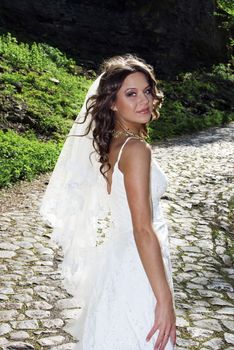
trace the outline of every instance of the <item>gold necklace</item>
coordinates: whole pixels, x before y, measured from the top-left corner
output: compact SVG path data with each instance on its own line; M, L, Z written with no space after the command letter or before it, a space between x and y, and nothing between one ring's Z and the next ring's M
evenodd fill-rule
M138 139L145 141L145 137L141 136L134 132L129 130L130 129L125 130L125 129L123 130L113 130L112 133L114 138L116 138L122 135L128 136L132 136L137 138Z

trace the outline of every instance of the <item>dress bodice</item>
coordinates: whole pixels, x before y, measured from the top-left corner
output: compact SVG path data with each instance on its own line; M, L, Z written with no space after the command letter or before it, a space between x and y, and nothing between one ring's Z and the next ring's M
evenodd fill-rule
M108 196L110 201L110 205L112 218L112 223L114 227L118 232L120 234L127 230L131 229L132 227L131 215L126 194L124 182L124 176L118 166L121 155L125 146L129 139L134 138L129 136L125 141L121 147L119 152L118 157L113 169L112 178L111 192ZM162 209L160 203L160 199L166 190L168 181L165 174L156 161L152 159L151 164L151 171L150 182L152 205L152 220L155 225L162 223L165 224L165 221L163 217Z

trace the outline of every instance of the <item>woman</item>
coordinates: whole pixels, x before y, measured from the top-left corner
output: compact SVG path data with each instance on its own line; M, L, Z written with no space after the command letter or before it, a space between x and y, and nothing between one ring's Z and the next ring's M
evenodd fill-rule
M81 315L70 330L79 340L74 349L79 350L170 350L174 348L176 333L174 303L167 227L160 204L160 198L166 189L167 183L166 177L156 161L151 160L151 149L145 140L148 122L159 117L158 109L161 104L163 96L157 89L152 67L140 59L131 55L126 55L112 58L104 63L103 72L89 90L84 106L66 141L49 183L40 212L54 228L53 237L64 249L63 271L66 289L72 293L82 307ZM103 242L99 240L102 233L107 231ZM107 223L107 227L103 228L100 224ZM91 153L95 158L90 159Z

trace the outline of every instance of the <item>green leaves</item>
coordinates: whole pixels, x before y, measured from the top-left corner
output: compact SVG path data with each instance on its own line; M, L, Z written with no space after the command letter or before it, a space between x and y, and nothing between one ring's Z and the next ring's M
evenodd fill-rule
M32 180L36 175L53 169L65 138L71 126L83 103L87 91L92 81L85 76L82 68L78 69L74 61L55 48L43 43L34 43L30 45L26 43L20 43L9 33L0 37L1 76L0 81L0 120L2 128L7 132L0 131L0 187L9 186L19 180ZM52 140L44 143L37 138L48 139ZM9 129L14 128L17 132Z
M62 143L60 144L49 142L41 142L33 138L29 139L19 135L10 130L7 132L0 131L0 166L1 170L0 175L0 188L5 187L20 180L31 180L38 174L49 171L53 169L62 147Z
M149 130L150 140L152 141L186 133L191 133L195 131L201 130L210 126L221 125L234 120L232 92L234 88L234 76L229 64L219 64L212 67L212 71L198 71L180 74L177 80L168 82L164 81L160 85L165 95L165 100L160 111L160 118L150 123Z
M40 44L34 43L30 45L26 43L18 43L17 39L9 33L5 34L7 35L2 35L0 39L0 54L6 59L10 61L15 68L33 69L38 72L42 72L48 70L57 70L57 68L62 68L67 71L71 68L69 67L74 64L74 60L66 58L66 55L61 52L56 48L50 47L49 45L42 43Z
M233 0L218 0L217 3L218 7L222 9L223 11L232 16L234 16L234 5Z
M28 125L39 135L44 135L48 138L58 141L63 139L68 132L83 103L88 88L92 82L84 76L81 69L79 74L74 70L75 62L71 59L69 59L56 48L51 47L45 43L40 44L34 43L31 45L23 43L18 43L17 39L13 37L9 33L0 37L0 54L3 58L4 66L0 81L0 92L2 95L9 96L18 103L24 102L26 106L26 116L22 122L25 126L31 119L32 122Z

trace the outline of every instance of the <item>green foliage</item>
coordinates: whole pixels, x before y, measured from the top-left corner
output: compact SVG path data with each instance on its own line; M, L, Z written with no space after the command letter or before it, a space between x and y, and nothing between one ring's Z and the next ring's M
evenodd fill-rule
M24 179L30 180L39 173L52 170L55 164L64 140L71 126L81 107L88 88L92 81L86 77L81 67L76 66L75 61L68 58L57 49L44 44L32 44L20 43L9 33L0 37L0 66L1 70L0 85L0 99L1 103L0 114L0 122L3 129L15 128L18 132L10 131L0 133L1 163L0 187L7 186L19 180ZM37 138L51 140L47 143L38 140ZM23 126L24 131L17 135ZM14 115L14 122L9 118Z
M73 60L69 59L57 49L44 44L30 44L18 43L17 39L8 34L0 38L0 123L5 132L0 131L0 164L1 168L0 179L0 187L7 186L19 180L26 179L30 180L39 173L52 170L55 164L65 138L82 104L88 88L92 81L86 77L82 68L77 66ZM212 71L207 72L203 71L190 73L184 73L178 76L177 80L168 82L164 81L159 84L165 94L165 98L159 119L151 123L149 127L149 142L199 130L214 125L222 125L233 119L233 101L232 95L234 80L230 64L220 64L213 67ZM39 141L39 139L49 140L48 142ZM18 131L9 130L13 128Z
M68 58L57 49L49 46L46 44L40 44L34 43L30 45L26 43L18 43L17 39L9 33L5 35L1 36L0 45L0 54L11 63L14 68L32 69L41 72L46 70L53 71L57 71L57 67L67 70L73 65L75 64L74 60Z
M61 150L62 144L58 144L50 141L46 143L38 141L31 133L28 139L15 133L14 131L10 130L5 133L0 130L0 166L1 170L0 175L0 188L5 187L19 180L31 180L38 174L52 170L55 164L57 158Z
M229 64L220 64L214 66L211 72L202 71L198 72L180 74L177 80L168 82L164 81L159 84L160 88L164 91L165 96L165 100L160 111L160 119L150 122L149 131L149 140L152 141L186 133L191 133L212 126L224 125L224 124L234 120L233 103L234 76Z
M31 127L34 128L38 135L43 135L56 140L62 140L64 136L69 130L82 105L86 93L91 81L83 75L77 75L75 62L64 55L57 49L44 44L38 44L34 43L31 45L17 42L17 39L13 37L9 33L0 37L0 53L2 72L0 80L0 87L3 86L1 94L13 96L18 101L24 102L27 106L27 113L33 121Z
M217 3L217 11L215 14L220 21L220 27L224 29L227 33L229 39L228 42L227 48L229 49L230 53L230 60L232 60L232 48L234 44L234 39L232 35L234 28L234 4L233 0L217 0L216 5Z
M221 9L226 13L229 15L234 16L234 5L233 0L217 0L217 6Z
M234 81L234 76L232 68L230 63L226 64L221 63L217 65L214 65L212 71L213 75L220 78L224 80Z

